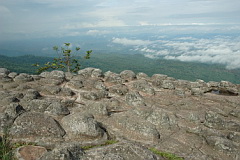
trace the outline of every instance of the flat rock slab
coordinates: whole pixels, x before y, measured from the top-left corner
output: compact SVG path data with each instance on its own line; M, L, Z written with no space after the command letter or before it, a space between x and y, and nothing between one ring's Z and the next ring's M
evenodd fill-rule
M67 138L74 139L95 139L102 138L103 134L104 136L104 131L100 128L99 124L94 118L91 114L82 114L76 113L78 114L71 114L67 116L64 117L61 122L63 127L67 133Z
M165 160L165 158L160 157L152 153L151 151L144 147L136 143L122 142L100 148L95 148L90 150L84 151L87 153L80 159L83 160Z
M26 145L28 146L23 146L18 148L15 153L16 158L22 160L36 160L44 155L45 152L46 154L47 150L47 149L43 147L39 146Z
M65 135L65 131L62 128L58 123L58 122L53 119L53 118L42 113L26 112L25 112L15 119L13 126L12 126L10 131L11 135L17 138L38 137L52 137L59 138L64 136Z
M154 125L142 119L141 118L125 112L126 113L121 113L113 115L113 116L104 122L103 122L109 131L109 132L113 132L114 135L118 137L124 137L128 139L140 142L149 143L154 143L159 141L160 139L160 134Z

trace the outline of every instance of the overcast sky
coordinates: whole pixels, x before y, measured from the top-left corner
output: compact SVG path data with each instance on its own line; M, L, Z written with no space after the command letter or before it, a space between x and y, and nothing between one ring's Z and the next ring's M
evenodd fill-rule
M160 25L212 25L227 24L239 26L240 22L240 0L130 0L61 0L0 0L0 39L6 38L7 39L13 38L18 36L31 37L38 36L69 35L78 29L87 28L109 27L122 26Z

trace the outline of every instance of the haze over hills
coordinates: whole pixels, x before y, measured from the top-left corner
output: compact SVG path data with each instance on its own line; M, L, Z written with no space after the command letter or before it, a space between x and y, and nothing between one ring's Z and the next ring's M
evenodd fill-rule
M60 46L66 42L72 43L72 49L77 46L81 47L82 56L86 50L93 49L93 58L82 66L91 66L89 65L103 69L104 71L111 70L115 72L119 72L124 69L132 69L138 72L145 72L150 75L157 73L167 74L175 78L192 80L201 79L208 81L214 80L219 81L224 80L228 80L235 83L239 83L240 71L240 37L238 33L238 29L233 27L226 30L226 26L190 26L158 26L118 27L95 29L86 29L78 30L78 34L65 37L40 38L19 40L5 41L0 41L0 54L8 56L19 56L30 55L51 57L55 57L56 53L51 48L56 45ZM16 71L24 71L33 73L33 70L29 71L27 65L34 64L36 59L32 58L28 59L31 62L26 62L26 58L18 57L18 64L26 65L24 70L20 65ZM4 58L1 59L2 68L4 63ZM45 63L48 58L45 58L44 61ZM13 59L14 63L16 63L16 59ZM157 63L159 60L160 64Z

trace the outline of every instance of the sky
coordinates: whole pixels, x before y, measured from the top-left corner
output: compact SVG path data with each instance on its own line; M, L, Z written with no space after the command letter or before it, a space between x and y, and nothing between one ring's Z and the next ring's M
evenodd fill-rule
M130 0L63 0L0 0L0 40L19 38L30 38L62 36L76 36L80 34L79 29L88 29L89 33L98 32L98 28L120 27L131 26L162 26L185 25L231 25L238 28L240 24L240 0Z
M171 60L205 62L225 65L227 69L233 69L240 68L240 0L130 0L48 0L0 0L0 42L7 42L13 40L28 40L42 38L75 37L92 36L94 41L94 36L102 36L99 40L108 34L107 46L116 47L117 44L143 54L147 57L152 58L157 58L159 57ZM42 50L46 51L52 48L48 46L43 46ZM174 37L168 38L166 33L177 35ZM95 41L89 44L98 43L98 46L103 44L95 39ZM204 35L203 37L197 37L195 33L200 33ZM26 50L30 47L26 45ZM211 35L214 34L218 33L220 35ZM204 36L208 33L209 37ZM189 35L185 36L186 32Z

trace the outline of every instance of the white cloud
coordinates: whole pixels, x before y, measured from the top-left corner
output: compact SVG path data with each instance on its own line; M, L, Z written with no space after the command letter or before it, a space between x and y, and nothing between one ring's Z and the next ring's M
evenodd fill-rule
M240 37L217 37L212 38L204 39L203 38L199 39L190 37L181 37L166 41L157 41L159 48L152 49L152 45L145 46L144 48L137 48L137 50L143 52L146 57L153 58L163 57L163 58L171 60L177 60L189 62L193 62L212 63L225 65L227 69L231 69L240 68Z
M124 45L131 45L135 46L144 45L148 45L154 43L152 41L144 40L140 40L136 39L138 40L133 40L125 38L113 38L112 42L115 43L116 43Z
M109 31L103 30L104 31L98 30L90 30L85 33L88 35L101 35L111 33Z

